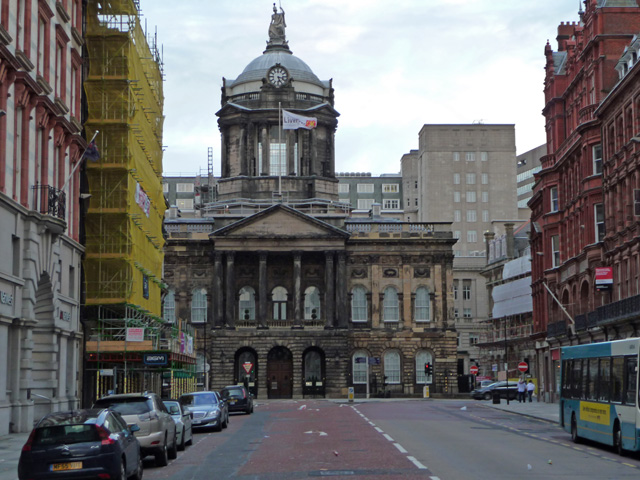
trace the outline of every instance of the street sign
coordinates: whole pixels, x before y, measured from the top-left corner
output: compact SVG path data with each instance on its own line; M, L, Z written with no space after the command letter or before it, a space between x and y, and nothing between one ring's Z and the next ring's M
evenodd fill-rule
M473 364L470 368L470 373L474 375L476 375L478 372L478 367L474 365Z
M528 369L529 368L527 363L525 362L520 362L518 365L518 370L523 373L527 371Z
M246 373L249 375L253 367L253 363L249 362L245 362L244 364L243 362L243 367Z

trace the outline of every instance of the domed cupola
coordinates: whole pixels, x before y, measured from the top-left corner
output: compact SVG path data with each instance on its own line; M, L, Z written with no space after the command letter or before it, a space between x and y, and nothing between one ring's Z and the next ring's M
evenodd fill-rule
M337 200L337 181L334 174L335 157L334 138L339 114L334 108L333 80L321 81L306 63L291 53L285 34L285 13L282 8L278 11L274 4L267 45L262 55L252 60L235 80L223 79L221 109L216 113L222 138L221 155L222 170L218 188L218 200L231 201L236 198L266 200L274 198L274 191L279 196L295 199L319 198L331 201ZM281 116L283 110L308 119L313 128L283 129Z

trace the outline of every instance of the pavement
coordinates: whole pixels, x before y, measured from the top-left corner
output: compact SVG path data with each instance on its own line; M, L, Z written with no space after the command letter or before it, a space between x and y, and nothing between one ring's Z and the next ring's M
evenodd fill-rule
M516 414L528 416L555 423L559 423L559 406L555 403L546 403L537 401L521 403L517 401L510 401L508 405L506 400L501 399L500 404L495 404L490 401L484 401L468 400L475 404ZM17 469L20 452L30 433L15 433L0 437L0 480L17 480ZM369 401L378 401L387 399L370 399ZM400 402L403 399L393 399ZM360 398L355 401L361 403Z

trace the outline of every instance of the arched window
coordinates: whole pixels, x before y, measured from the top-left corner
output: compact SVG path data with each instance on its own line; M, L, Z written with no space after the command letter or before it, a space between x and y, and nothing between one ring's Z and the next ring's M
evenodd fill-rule
M428 322L431 320L430 313L430 295L429 290L425 287L420 287L416 290L414 312L415 316L415 321L420 322Z
M320 353L316 350L308 350L304 356L304 380L308 382L313 381L322 382L322 357Z
M353 384L366 384L368 379L368 355L366 351L362 350L358 350L353 354L352 361L352 370Z
M432 384L432 375L426 375L425 370L425 365L427 364L431 365L433 372L433 358L430 352L423 350L417 352L415 357L416 367L416 384Z
M288 296L287 291L284 287L280 286L274 288L272 292L273 312L273 320L287 320L287 300Z
M202 288L198 288L193 290L192 294L191 309L191 323L205 323L207 318L207 293L206 289Z
M385 382L388 384L399 384L401 380L401 374L400 355L398 351L393 350L385 352L384 357L384 368Z
M255 291L252 287L246 286L240 290L239 295L239 320L255 320Z
M353 322L364 322L368 321L367 300L367 296L365 288L361 286L356 286L352 291L351 313Z
M167 294L164 299L163 317L166 322L171 323L175 323L176 318L175 317L175 294L173 290L169 290Z
M305 320L314 320L320 318L320 293L318 288L312 286L305 289L304 306L304 315Z
M395 322L399 321L399 306L398 295L397 290L393 287L388 287L384 290L383 309L383 322Z

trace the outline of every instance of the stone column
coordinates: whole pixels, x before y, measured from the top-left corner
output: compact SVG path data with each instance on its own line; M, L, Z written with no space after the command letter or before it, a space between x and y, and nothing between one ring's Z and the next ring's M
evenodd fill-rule
M221 131L221 177L225 178L230 176L230 171L227 152L227 133L226 128L222 128Z
M261 129L261 137L262 159L262 164L260 167L260 175L269 173L269 134L267 126L263 125Z
M226 283L225 287L226 307L225 323L229 328L233 328L235 325L234 311L235 303L235 263L235 252L226 252Z
M316 130L314 129L310 131L310 168L309 175L311 176L320 174L319 169L318 163L317 146L317 137Z
M268 298L267 269L267 252L259 252L259 281L258 304L258 322L259 328L267 328L268 304Z
M293 269L294 281L293 304L294 314L294 328L302 328L302 311L303 313L302 304L303 299L302 290L302 284L301 259L302 253L298 251L293 253L294 259Z
M240 127L239 142L239 148L238 157L239 169L240 169L239 174L244 176L248 175L248 160L246 144L246 134L247 130L244 125Z
M331 251L327 251L325 254L325 303L324 307L325 317L325 328L332 328L335 326L334 321L335 303L336 299L335 292L334 258L335 253Z
M213 328L219 328L224 326L224 310L223 279L222 256L222 252L215 252L214 255L213 295L214 299L213 318Z
M336 326L339 328L347 328L347 291L346 268L346 252L338 252L336 279Z

